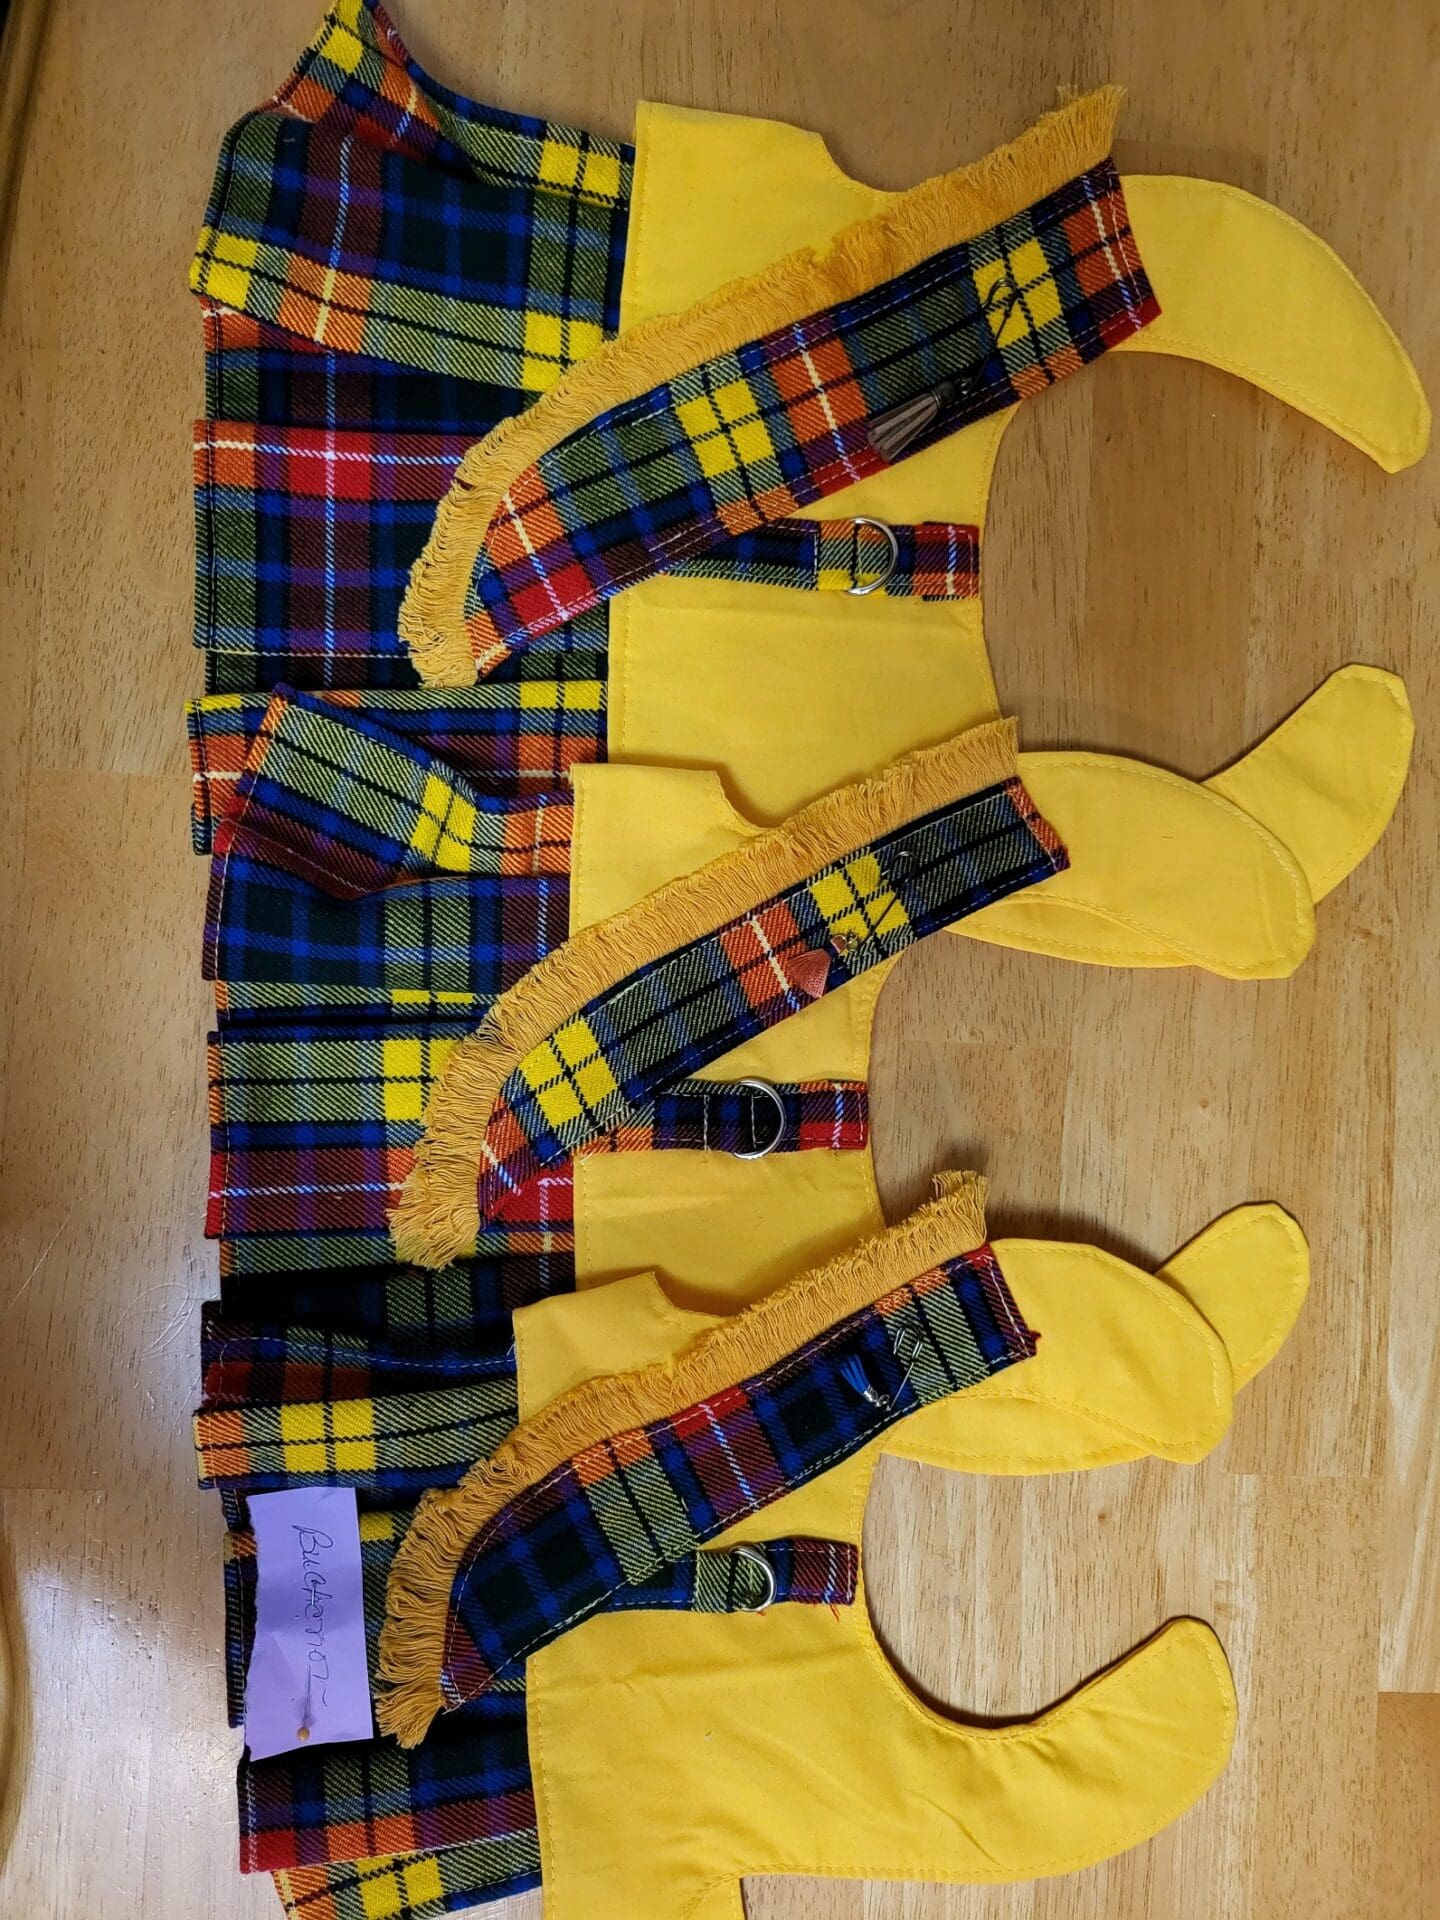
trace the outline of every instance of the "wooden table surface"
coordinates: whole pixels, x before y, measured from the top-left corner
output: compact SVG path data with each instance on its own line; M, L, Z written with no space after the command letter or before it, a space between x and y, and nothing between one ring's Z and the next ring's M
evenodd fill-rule
M1213 1621L1235 1666L1243 1718L1231 1768L1201 1805L1150 1845L1070 1879L988 1890L752 1882L750 1914L775 1920L1332 1920L1440 1914L1440 1573L1437 1569L1437 889L1436 458L1392 479L1311 423L1204 366L1126 355L1054 391L1004 441L986 564L996 677L1029 745L1089 744L1203 775L1268 728L1340 662L1371 661L1406 673L1421 729L1410 787L1378 852L1321 908L1318 947L1293 981L1261 984L1077 969L964 942L930 942L886 990L876 1059L880 1164L892 1213L917 1200L935 1164L984 1166L998 1232L1060 1231L1156 1262L1232 1202L1278 1198L1311 1234L1315 1286L1288 1348L1238 1403L1233 1435L1195 1471L1151 1463L1062 1479L987 1482L886 1462L867 1522L877 1620L901 1664L932 1698L988 1715L1034 1711L1180 1612ZM233 1738L221 1705L218 1513L195 1489L189 1436L199 1304L215 1287L215 1252L201 1237L206 1157L198 937L205 874L188 850L181 701L201 683L190 635L189 421L201 404L200 336L184 275L221 130L275 85L315 26L318 0L56 0L30 85L0 89L16 139L0 226L10 243L0 316L0 653L5 1187L0 1305L0 1563L28 1678L0 1912L31 1920L224 1920L279 1914L269 1884L234 1872ZM1439 392L1435 147L1440 14L1428 0L1243 0L1181 8L1147 0L951 5L942 0L452 0L397 0L397 23L428 70L468 93L623 136L640 96L787 118L820 130L848 171L890 187L979 154L1021 127L1066 84L1128 83L1121 168L1197 172L1263 193L1323 234L1358 272Z

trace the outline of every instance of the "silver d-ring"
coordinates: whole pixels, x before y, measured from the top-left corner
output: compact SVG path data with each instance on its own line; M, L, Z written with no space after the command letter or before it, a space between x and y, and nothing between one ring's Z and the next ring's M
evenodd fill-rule
M738 1543L734 1549L736 1555L759 1567L765 1577L766 1587L763 1596L758 1603L752 1606L741 1606L737 1610L743 1612L763 1613L775 1602L778 1590L777 1576L769 1557L759 1548L746 1543Z
M769 1142L759 1147L746 1150L738 1148L732 1149L732 1157L746 1161L758 1160L767 1156L778 1147L785 1134L787 1122L787 1114L784 1102L773 1085L760 1078L741 1078L736 1085L767 1095L775 1110L777 1124L775 1134Z
M855 516L851 522L855 531L852 541L852 583L844 590L849 596L862 597L874 592L886 584L894 574L899 564L900 548L898 537L892 527L882 520L866 516ZM883 535L888 547L888 553L884 569L879 575L862 583L859 577L859 538L858 529L863 526L876 530Z

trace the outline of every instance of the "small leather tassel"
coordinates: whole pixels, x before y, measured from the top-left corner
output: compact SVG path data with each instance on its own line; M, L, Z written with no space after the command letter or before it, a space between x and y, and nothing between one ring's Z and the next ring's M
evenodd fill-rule
M955 389L950 381L942 381L935 388L884 412L870 421L867 428L867 437L873 450L888 462L892 462L932 427L943 409L954 397Z

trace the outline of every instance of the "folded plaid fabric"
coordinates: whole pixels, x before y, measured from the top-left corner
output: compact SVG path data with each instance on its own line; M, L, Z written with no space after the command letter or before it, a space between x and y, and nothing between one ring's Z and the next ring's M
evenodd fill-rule
M409 590L400 621L426 677L458 685L630 585L821 499L1071 374L1145 325L1159 310L1139 259L1115 166L1105 157L978 231L977 208L996 205L998 164L1028 145L1029 165L1012 160L1013 181L1053 179L1059 157L1110 136L1114 99L1102 93L1063 109L1003 156L922 186L849 232L830 255L780 261L707 311L708 338L732 332L735 345L695 360L688 315L653 325L642 348L620 340L574 376L565 407L539 406L521 433L483 443L467 457ZM769 331L743 332L750 314L775 316Z
M540 873L568 877L574 806L569 791L498 797L483 793L419 743L362 716L301 693L278 692L272 696L227 809L217 825L214 851L268 861L313 882L332 897L354 900L383 887L439 873L484 874L513 879Z
M632 154L629 149L545 122L448 101L416 67L380 9L361 0L337 0L320 36L270 106L243 118L226 136L190 279L194 292L322 345L526 394L540 393L616 327Z
M200 299L205 363L205 412L207 420L316 428L480 437L514 411L521 400L512 389L487 386L451 372L431 372L330 348L205 298Z
M984 1233L980 1182L973 1176L947 1176L934 1203L905 1222L702 1334L671 1363L578 1386L525 1422L454 1490L436 1495L417 1515L392 1563L380 1652L390 1689L378 1703L379 1724L407 1747L424 1738L438 1710L474 1701L532 1654L677 1559L858 1451L911 1412L961 1391L1034 1354L1036 1338L1023 1323Z
M573 811L569 792L489 798L414 740L311 696L281 691L272 697L225 814L217 824L205 937L204 972L207 979L337 985L373 997L402 990L494 995L563 938L568 922L568 879Z
M284 1236L277 1247L264 1240L221 1244L221 1305L224 1316L232 1321L316 1327L363 1340L393 1341L415 1349L465 1347L507 1325L513 1312L540 1299L572 1290L575 1283L571 1169L538 1181L526 1201L544 1227L536 1242L521 1249L504 1247L436 1269L381 1264L367 1267L347 1263L326 1270L286 1265ZM246 1258L257 1249L273 1256L267 1268ZM499 1231L489 1238L504 1241Z
M206 690L234 694L277 684L414 687L418 681L395 637L404 576L430 521L428 496L444 481L442 450L464 446L519 409L617 327L632 150L583 133L466 101L429 81L374 0L335 0L316 39L272 99L226 135L190 278L205 320L207 416L198 439L196 641L206 649ZM580 623L573 640L584 649L604 648L604 618ZM314 431L360 435L328 458Z
M472 435L251 424L243 420L209 419L195 425L196 643L210 656L225 656L268 680L315 687L412 686L418 678L396 627L405 584ZM978 529L930 522L887 530L872 522L784 520L673 566L678 574L812 590L874 590L929 599L972 597L978 590ZM562 630L565 647L605 643L603 612L592 608Z
M458 1022L397 1023L229 1029L211 1036L209 1047L211 1164L206 1234L227 1243L266 1241L264 1260L272 1270L383 1263L390 1256L389 1217L411 1168L430 1093L450 1052L469 1029ZM861 1148L868 1138L868 1101L863 1082L815 1082L770 1086L694 1080L666 1089L604 1141L606 1151L699 1150L745 1154ZM536 1202L523 1193L505 1219L519 1223ZM546 1196L553 1231L557 1194ZM238 1270L231 1251L225 1269Z
M323 982L303 982L280 980L215 981L214 985L218 1024L222 1030L273 1024L279 1019L292 1018L298 1022L332 1020L453 1018L483 1013L492 1000L489 994L380 987Z
M391 1225L401 1257L442 1262L463 1249L453 1243L471 1197L463 1188L467 1159L475 1168L474 1205L483 1224L541 1170L598 1147L636 1105L926 936L997 899L1049 877L1067 865L1065 852L1015 776L1009 730L991 727L909 757L861 789L837 790L778 827L578 936L498 1003L486 1024L451 1054L443 1069L412 1174ZM861 819L894 825L864 840L857 827ZM778 889L763 884L768 875L790 876ZM925 805L942 793L959 794L940 805Z
M466 1328L470 1340L444 1343L385 1333L354 1333L334 1326L248 1322L231 1317L219 1301L201 1307L202 1402L207 1410L256 1403L335 1401L510 1378L514 1367L509 1326L497 1321L497 1330Z
M516 1416L514 1361L510 1355L504 1369L464 1384L411 1393L377 1394L327 1401L248 1403L198 1411L194 1421L198 1476L201 1486L253 1493L306 1485L355 1486L399 1496L454 1482L479 1454L491 1450L513 1427Z
M324 696L335 707L373 721L391 735L414 741L429 755L488 794L501 798L528 790L561 788L574 765L604 757L605 654L579 650L548 655L539 647L525 654L516 678L492 680L438 700L432 691L411 689L337 690ZM186 714L192 772L192 840L197 853L211 852L216 822L228 809L270 701L263 693L212 696L188 703Z
M432 1920L540 1885L538 1834L531 1842L526 1866L516 1867L523 1854L518 1838L507 1851L482 1844L450 1846L441 1851L393 1856L278 1872L274 1876L281 1902L290 1920L372 1920L379 1914L387 1920Z

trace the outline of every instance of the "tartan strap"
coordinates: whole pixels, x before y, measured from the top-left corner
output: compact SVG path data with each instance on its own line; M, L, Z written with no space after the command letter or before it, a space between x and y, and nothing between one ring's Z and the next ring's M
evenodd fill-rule
M1023 1323L985 1234L977 1176L946 1176L935 1201L905 1223L710 1329L665 1367L587 1382L523 1422L489 1460L481 1460L456 1489L435 1496L417 1516L391 1566L380 1671L391 1687L377 1708L381 1725L407 1747L422 1739L436 1712L476 1700L560 1635L730 1527L847 1459L912 1412L945 1399L1034 1354L1036 1338Z
M829 256L784 260L698 311L651 322L634 345L622 334L521 421L508 423L467 455L408 586L400 623L421 675L440 684L462 684L616 593L828 497L1069 376L1145 326L1159 311L1135 244L1118 172L1104 155L1068 179L1056 172L1058 154L1110 136L1114 99L1103 94L1077 101L1032 131L1032 179L1048 188L992 224L976 221L979 198L966 172L929 183L852 230ZM734 343L697 359L693 343L728 338ZM836 295L814 306L814 288ZM761 314L779 323L755 332Z
M610 1610L694 1612L712 1614L759 1613L774 1604L845 1606L853 1603L858 1589L859 1550L852 1542L809 1536L790 1536L702 1549L658 1570L650 1579L613 1595ZM231 1726L243 1726L245 1714L244 1682L254 1644L257 1562L253 1530L243 1525L226 1530L223 1559L226 1609L227 1706ZM361 1557L367 1649L371 1675L375 1673L388 1573L396 1547L413 1517L413 1508L371 1509L360 1516ZM523 1691L523 1672L509 1682L512 1691Z
M867 518L810 521L786 517L668 566L665 571L680 577L861 595L880 592L889 597L910 597L930 601L975 598L979 591L979 528L953 522L889 523Z
M431 1739L409 1753L382 1739L240 1762L238 1773L242 1870L250 1872L343 1864L388 1842L393 1852L480 1847L488 1871L533 1844L534 1810L526 1741L525 1675L520 1671L487 1698L450 1717ZM728 1613L758 1612L767 1604L840 1606L853 1603L858 1585L858 1553L851 1543L799 1536L700 1551L625 1594L618 1602L628 1610ZM227 1666L232 1724L244 1724L244 1682L253 1638L256 1567L253 1536L243 1527L226 1536ZM369 1666L374 1675L387 1569L411 1513L401 1508L360 1514L362 1579Z
M301 1271L347 1264L382 1264L392 1255L388 1220L412 1168L430 1096L450 1055L469 1029L459 1021L391 1022L226 1028L209 1039L210 1177L205 1233L221 1242L231 1272L242 1248L246 1264ZM598 1146L603 1152L706 1151L756 1158L775 1153L859 1150L869 1138L866 1084L847 1080L780 1083L686 1079L636 1108ZM496 1231L513 1236L529 1221L558 1223L560 1195L532 1180L493 1217Z
M433 1265L453 1257L472 1218L481 1231L538 1172L597 1149L653 1096L944 926L1063 869L1066 853L1015 775L1012 734L1001 724L910 756L860 788L836 790L782 824L574 937L496 1004L486 1023L451 1052L426 1110L426 1130L391 1225L399 1257Z
M277 689L269 701L229 804L215 830L215 856L256 859L307 881L335 900L355 900L388 887L445 874L517 877L528 874L569 875L574 806L569 791L501 797L485 793L414 739L307 694Z

